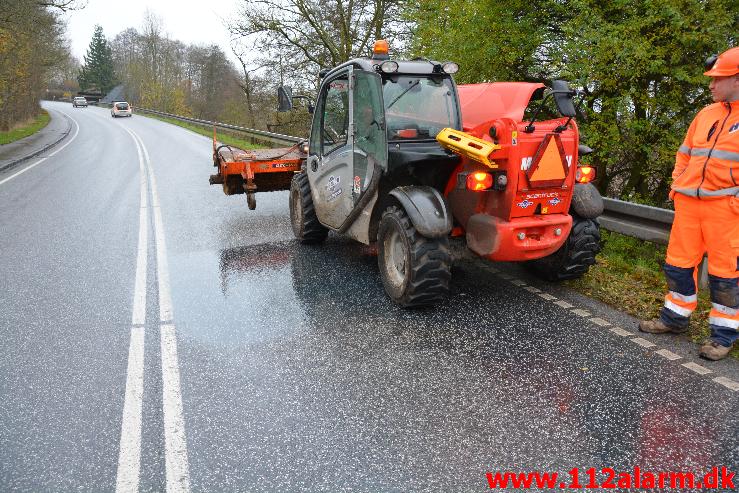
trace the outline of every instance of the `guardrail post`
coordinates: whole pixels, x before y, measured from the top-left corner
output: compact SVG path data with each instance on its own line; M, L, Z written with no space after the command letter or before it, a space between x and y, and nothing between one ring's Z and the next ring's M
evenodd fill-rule
M709 286L708 277L708 261L707 256L704 256L699 266L698 277L699 286L701 289L705 289Z

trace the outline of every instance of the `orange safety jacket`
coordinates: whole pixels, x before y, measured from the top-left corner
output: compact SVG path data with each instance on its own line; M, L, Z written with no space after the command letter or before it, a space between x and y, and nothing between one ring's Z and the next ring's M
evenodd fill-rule
M739 196L739 101L711 104L699 112L691 124L684 140L677 153L675 167L672 175L673 179L672 188L673 192L703 199L712 199L730 196Z

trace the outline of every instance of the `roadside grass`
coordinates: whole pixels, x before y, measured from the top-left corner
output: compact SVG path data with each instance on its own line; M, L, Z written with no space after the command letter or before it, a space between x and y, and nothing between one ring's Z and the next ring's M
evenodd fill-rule
M21 139L31 135L37 132L46 126L50 120L50 116L46 111L42 110L41 114L32 120L30 120L6 132L0 132L0 145L10 143Z
M220 143L246 150L263 148L264 146L257 145L237 137L233 133L229 133L227 130L217 129L217 139ZM204 126L192 124L169 118L151 114L139 113L140 116L144 116L182 127L202 135L212 138L213 132L212 128L208 128Z
M613 306L640 319L648 319L657 317L663 304L667 286L661 268L664 262L667 247L640 240L616 233L601 230L603 249L597 257L597 264L591 267L586 275L579 279L568 281L565 284L583 294ZM688 335L692 341L700 344L709 336L708 317L711 306L708 288L699 290L698 308L691 317ZM730 354L739 360L739 347L735 347Z

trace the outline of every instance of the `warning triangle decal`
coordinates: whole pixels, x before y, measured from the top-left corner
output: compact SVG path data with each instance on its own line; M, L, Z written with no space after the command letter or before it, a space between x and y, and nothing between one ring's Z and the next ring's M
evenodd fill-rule
M553 187L561 187L566 179L568 168L563 156L564 150L558 134L547 134L538 149L535 156L532 164L526 173L530 186L534 188Z

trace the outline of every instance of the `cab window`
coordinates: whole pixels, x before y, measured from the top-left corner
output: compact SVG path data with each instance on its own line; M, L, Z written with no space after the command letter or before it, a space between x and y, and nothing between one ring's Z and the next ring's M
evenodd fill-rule
M349 82L347 74L331 81L329 85L325 100L322 117L321 131L322 155L326 155L337 149L346 145L348 136L349 122Z

